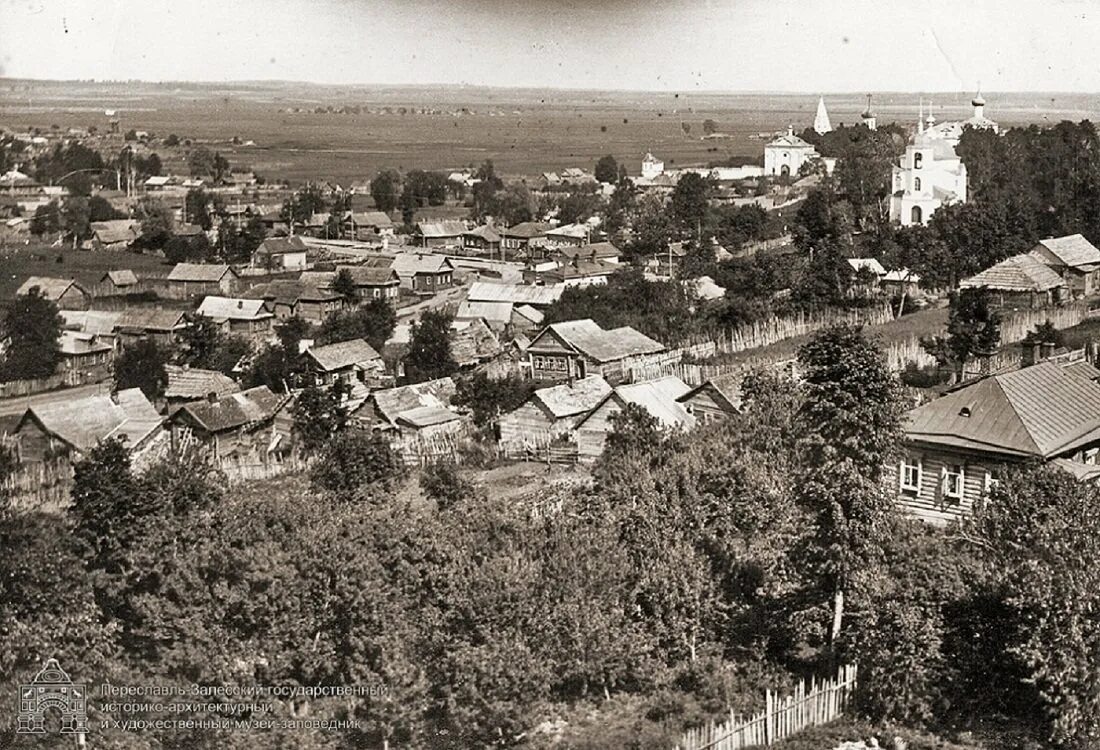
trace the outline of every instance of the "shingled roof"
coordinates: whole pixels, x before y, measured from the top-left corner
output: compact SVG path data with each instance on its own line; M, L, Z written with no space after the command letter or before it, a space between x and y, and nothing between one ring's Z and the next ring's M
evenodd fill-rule
M1066 266L1090 270L1100 264L1100 250L1093 245L1080 234L1075 234L1066 236L1041 240L1032 252L1041 252L1039 246L1047 250Z
M599 403L612 391L612 387L600 375L594 375L569 383L536 390L532 397L556 418L562 418L587 413Z
M199 399L206 398L211 394L215 394L220 397L240 391L240 387L238 383L220 372L216 371L168 364L164 366L168 376L168 381L164 396L169 399Z
M402 413L424 407L448 408L456 390L455 382L449 377L409 385L376 391L371 394L370 398L381 418L393 424L397 424L397 419Z
M906 417L905 431L909 440L1017 455L1049 458L1100 438L1100 385L1089 377L1086 371L1052 362L1042 362L1016 371L986 378L910 411Z
M455 361L460 367L471 366L492 358L500 354L503 350L499 340L482 319L453 322L450 334L451 353Z
M321 346L314 346L307 350L306 355L315 361L321 369L328 372L366 362L381 360L380 354L364 339L353 339Z
M140 390L135 388L117 392L116 396L98 395L79 398L64 397L30 406L24 414L15 433L19 433L28 420L36 422L44 431L79 451L86 451L105 439L115 437L124 438L130 447L137 447L162 424L163 419Z
M167 280L171 282L190 282L217 283L228 273L235 273L230 266L223 264L203 264L179 263L174 266L169 273Z
M198 401L182 405L177 415L184 413L207 432L215 433L264 422L272 418L283 407L290 397L286 395L276 395L266 386L259 386L248 390L211 400Z
M961 282L960 288L986 288L999 291L1018 292L1042 292L1064 285L1062 278L1053 270L1030 254L1019 254L1011 257Z
M532 342L530 348L538 349L539 340L551 333L572 348L598 362L610 362L636 355L655 353L665 351L665 346L632 328L626 326L606 331L590 319L578 320L552 324L543 330Z
M274 316L265 310L263 299L253 299L231 298L216 296L207 296L203 300L196 312L201 316L217 319L240 320L256 320Z
M456 220L440 220L438 221L427 221L417 223L416 228L418 234L425 238L452 238L461 236L466 230L466 223Z
M37 287L42 297L57 302L70 288L74 286L83 293L87 294L85 289L73 279L64 279L49 277L30 276L17 290L16 295L26 295L31 288Z

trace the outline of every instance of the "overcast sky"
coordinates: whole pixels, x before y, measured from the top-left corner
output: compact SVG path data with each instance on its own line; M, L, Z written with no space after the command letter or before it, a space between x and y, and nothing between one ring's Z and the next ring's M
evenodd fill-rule
M225 80L276 79L338 83L464 83L476 85L674 90L838 92L889 91L971 91L980 83L985 91L1100 91L1100 0L589 0L185 0L0 0L0 70L5 76L64 79Z

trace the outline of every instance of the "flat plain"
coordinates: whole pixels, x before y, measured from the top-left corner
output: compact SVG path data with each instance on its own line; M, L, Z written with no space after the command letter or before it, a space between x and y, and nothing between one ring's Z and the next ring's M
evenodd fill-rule
M636 174L647 150L672 167L761 158L766 134L794 126L796 132L811 124L819 94L719 93L496 89L472 87L325 86L299 83L265 82L224 84L107 82L64 82L0 79L0 127L21 133L33 128L107 127L109 109L120 120L122 130L144 130L162 138L170 133L208 144L226 154L235 167L250 168L269 178L299 183L306 180L365 181L383 168L455 169L492 159L502 174L516 176L577 167L590 168L601 155L612 154ZM986 91L987 114L1005 126L1100 117L1100 101L1095 96L1055 94L1001 94ZM872 101L880 122L914 123L918 114L917 94L876 93ZM863 94L824 94L833 125L857 123L867 101ZM969 93L924 95L940 121L970 116ZM725 137L702 139L705 119L712 119ZM358 107L359 114L326 111Z

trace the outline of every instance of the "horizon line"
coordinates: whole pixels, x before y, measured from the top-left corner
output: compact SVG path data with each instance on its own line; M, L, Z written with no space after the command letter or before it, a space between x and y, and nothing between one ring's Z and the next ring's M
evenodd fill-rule
M608 88L588 87L546 86L523 84L508 85L461 82L380 83L376 82L322 82L305 80L273 78L227 79L169 79L157 80L137 78L69 78L63 79L20 76L0 76L0 82L20 82L66 84L133 84L166 85L304 85L330 88L349 87L367 87L396 89L407 88L437 89L450 87L504 91L553 91L587 93L667 94L740 95L817 96L885 94L940 95L1007 94L1047 94L1080 96L1099 95L1100 91L1031 89L1015 89L972 91L960 89L945 90L925 89L841 89L829 91L770 89L657 89L612 87Z

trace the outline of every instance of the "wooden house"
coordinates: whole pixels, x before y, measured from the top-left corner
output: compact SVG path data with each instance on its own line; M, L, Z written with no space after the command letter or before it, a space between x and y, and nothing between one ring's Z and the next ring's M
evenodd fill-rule
M129 269L107 271L100 280L100 284L108 288L112 294L123 295L136 290L139 282L135 273Z
M543 329L532 341L527 350L528 365L535 380L565 381L580 379L597 373L614 385L630 379L632 368L648 366L661 358L668 351L664 345L627 326L606 331L589 319L552 324Z
M575 436L580 462L593 462L602 454L607 436L614 428L612 417L620 412L628 405L638 406L655 418L662 428L689 431L696 426L697 420L686 409L679 399L692 389L677 377L669 376L651 381L617 386L583 417L576 423Z
M346 270L351 276L355 283L358 296L361 302L373 299L395 300L399 295L399 289L401 285L401 278L391 265L366 266L359 266L341 265L336 267L336 273Z
M289 237L270 237L264 240L252 254L251 263L252 267L279 271L304 270L307 266L307 247L301 237L297 236Z
M539 264L530 264L522 272L523 279L526 284L547 286L578 287L606 284L610 276L622 268L617 263L573 257L569 262L557 260Z
M493 360L501 355L503 348L498 338L483 319L478 318L471 320L456 320L452 322L449 337L452 357L460 368L470 368Z
M598 242L576 246L570 245L558 247L551 251L551 256L558 259L564 264L569 264L576 260L599 261L612 264L619 264L622 253L612 242Z
M525 254L528 250L531 241L545 237L551 227L548 223L534 222L523 222L511 227L500 230L502 248L507 251L513 251L513 254Z
M557 227L547 230L544 235L547 245L552 248L560 248L568 246L581 246L589 243L592 231L588 225L575 223Z
M164 420L140 390L135 388L120 391L113 396L97 395L74 398L66 394L32 405L26 409L14 430L18 442L22 461L43 461L62 456L78 458L103 440L110 438L122 438L133 455L143 453L154 443L161 432Z
M240 384L218 371L168 364L164 366L168 377L164 397L170 414L175 408L185 403L209 399L212 395L221 398L241 391Z
M1100 250L1078 233L1057 238L1050 238L1042 240L1033 247L1029 254L1048 266L1062 277L1069 294L1074 297L1090 296L1100 291Z
M345 228L349 236L355 239L366 239L374 237L393 237L395 230L394 223L386 213L379 211L356 212L348 211L344 217Z
M613 389L599 374L575 381L539 389L519 408L502 416L499 421L499 441L504 446L522 445L536 447L569 434L583 417L600 403Z
M400 285L418 294L431 294L454 286L454 266L450 259L445 256L428 253L398 253L393 259L390 267L396 272L400 280Z
M385 366L381 356L368 342L361 338L326 345L310 347L302 356L306 380L316 386L331 386L339 382L348 386L381 382L385 372Z
M211 319L221 326L226 333L256 339L268 338L272 333L275 315L266 308L264 300L207 296L203 300L197 311L197 315Z
M179 263L172 268L166 280L168 295L177 299L192 299L209 295L228 295L234 292L238 283L238 274L227 264L205 264Z
M95 250L126 250L141 234L141 223L132 219L118 219L99 222L91 222L90 227L92 235L87 244L87 248Z
M527 305L542 310L559 300L564 290L564 287L549 287L476 281L470 284L466 297L469 302L505 302L517 305Z
M1100 371L1082 359L1063 362L1047 361L978 380L908 412L905 422L905 452L897 465L889 467L889 479L902 509L926 521L942 523L965 516L986 495L1005 466L1031 460L1055 461L1082 477L1100 471Z
M1061 303L1066 298L1066 283L1058 273L1032 255L1020 253L960 282L960 289L985 289L990 292L993 304L1006 309L1036 309Z
M426 428L426 434L437 434L458 429L458 425L451 424L463 417L450 406L456 391L454 380L447 377L420 383L375 391L367 399L360 408L352 413L352 419L363 427L375 430L402 430L406 432L417 432ZM442 425L451 425L447 429Z
M319 325L332 316L346 309L349 303L342 295L329 288L324 288L297 280L277 280L252 287L243 296L247 299L259 299L264 301L266 307L279 320L296 316L308 322Z
M743 373L735 372L716 376L693 388L678 399L688 413L695 417L699 423L704 424L723 420L739 412L741 407L742 399L741 385Z
M499 255L502 238L498 231L492 225L484 225L464 232L461 237L463 250L467 253L478 255Z
M116 353L116 349L113 336L100 336L96 334L70 330L62 330L59 342L60 353L59 372L78 373L82 382L101 382L111 377Z
M412 235L414 243L417 247L428 248L459 247L462 243L462 236L467 230L466 222L455 220L419 221L415 226Z
M178 444L191 439L196 440L218 460L243 463L264 462L277 455L284 455L291 450L290 441L293 431L293 418L289 408L291 396L272 393L265 385L227 395L211 394L205 399L182 404L169 418L174 442Z
M121 312L116 327L116 332L123 347L136 341L148 338L165 347L172 348L177 344L181 335L188 325L186 314L183 310L178 310L159 308L127 308Z
M91 294L82 286L73 279L32 276L22 283L15 294L24 295L36 287L42 297L55 303L59 309L70 310L87 310L91 300Z

